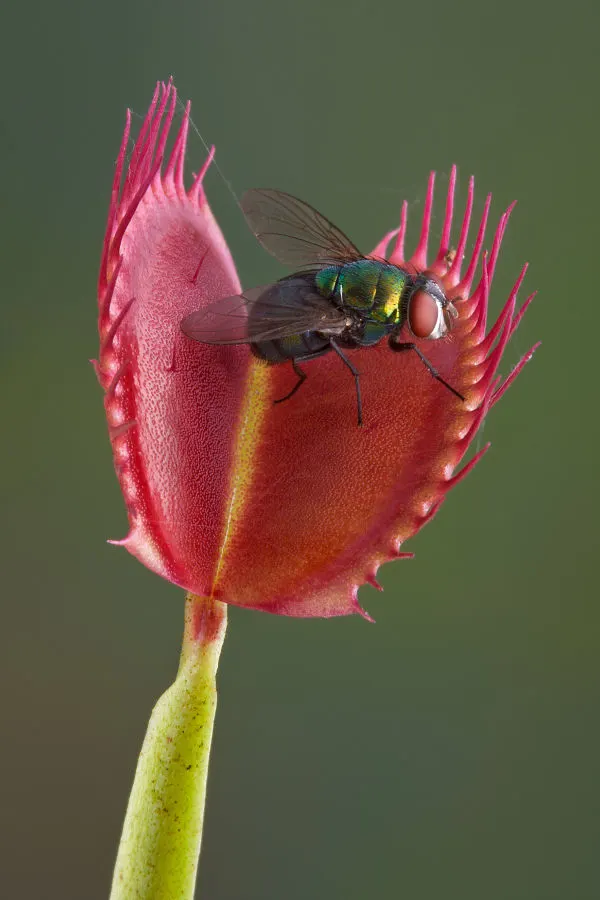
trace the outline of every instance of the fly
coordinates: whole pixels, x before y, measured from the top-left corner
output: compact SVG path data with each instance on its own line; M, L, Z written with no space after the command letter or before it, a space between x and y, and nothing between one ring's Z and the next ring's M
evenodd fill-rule
M373 346L386 337L390 349L397 352L413 350L436 380L460 399L465 400L437 371L413 341L401 341L400 333L405 324L414 339L442 339L451 329L458 312L434 276L426 273L413 273L390 263L365 257L337 227L308 204L288 194L274 190L256 189L243 194L241 206L249 226L263 247L284 264L294 268L294 273L274 283L219 300L186 316L181 323L183 334L196 341L211 344L249 343L255 355L272 365L290 361L298 380L289 393L274 402L279 403L290 399L308 377L300 366L333 350L354 377L359 425L363 423L360 375L346 354L347 349Z

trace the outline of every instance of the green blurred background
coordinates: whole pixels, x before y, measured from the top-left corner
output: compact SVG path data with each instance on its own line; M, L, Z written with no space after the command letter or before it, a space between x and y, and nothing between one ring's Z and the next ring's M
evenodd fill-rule
M3 99L0 121L3 278L0 344L2 535L0 897L75 900L105 898L137 754L152 705L175 674L182 628L183 595L104 540L125 533L125 514L112 466L99 389L86 359L96 354L95 283L112 172L127 104L143 115L157 78L173 76L206 140L217 144L219 165L238 193L250 186L277 186L316 203L366 249L396 222L402 197L411 201L413 241L429 169L458 164L462 200L469 173L477 176L479 212L486 190L493 189L495 218L514 197L520 200L507 235L492 299L497 311L525 258L532 263L525 287L541 291L502 363L505 374L538 337L544 345L484 428L493 450L410 547L418 556L383 569L384 595L363 588L362 601L377 620L297 621L233 609L219 678L220 692L199 895L214 900L299 900L306 897L435 900L583 900L600 897L598 755L598 412L596 250L598 242L598 8L590 3L375 3L326 0L149 4L126 2L44 4L37 0L2 12ZM247 284L280 274L252 240L224 183L212 170L207 192ZM192 134L189 172L205 157L201 141Z

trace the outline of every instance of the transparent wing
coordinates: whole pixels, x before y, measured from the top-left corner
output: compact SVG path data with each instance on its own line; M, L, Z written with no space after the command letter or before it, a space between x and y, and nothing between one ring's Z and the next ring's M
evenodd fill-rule
M308 331L338 331L344 328L346 317L324 297L314 291L313 277L293 276L267 286L250 289L241 294L222 299L185 317L180 326L185 335L198 342L214 344L229 344L248 343L279 339Z
M363 257L350 240L332 223L311 206L288 194L274 190L264 189L254 189L246 192L241 198L241 206L251 229L261 244L283 264L298 267L340 263Z

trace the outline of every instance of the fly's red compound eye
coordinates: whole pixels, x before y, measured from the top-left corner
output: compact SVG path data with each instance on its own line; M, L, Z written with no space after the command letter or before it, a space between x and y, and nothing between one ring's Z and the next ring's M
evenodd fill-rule
M418 288L410 298L407 316L409 329L416 338L426 339L436 335L440 328L440 321L443 322L442 308L439 302L426 289Z

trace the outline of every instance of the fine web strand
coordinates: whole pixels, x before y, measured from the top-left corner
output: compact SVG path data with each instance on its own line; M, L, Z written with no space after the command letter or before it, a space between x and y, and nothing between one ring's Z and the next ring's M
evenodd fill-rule
M225 176L216 159L217 158L213 158L211 165L217 172L233 199L239 209L242 209L239 199L230 181ZM201 133L198 127L189 114L189 125L199 139L205 150L208 156L211 150L211 148ZM185 105L179 97L177 99L177 108L185 115Z

